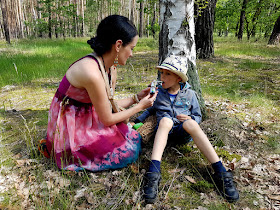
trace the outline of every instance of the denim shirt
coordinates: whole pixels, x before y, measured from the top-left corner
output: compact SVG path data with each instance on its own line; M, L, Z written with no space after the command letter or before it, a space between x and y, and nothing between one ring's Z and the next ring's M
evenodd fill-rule
M183 85L182 85L173 103L171 101L167 90L162 88L160 85L158 89L158 94L153 106L149 108L138 117L137 121L143 122L148 116L155 114L157 119L157 125L160 120L164 117L170 118L174 123L174 125L182 123L175 117L180 114L184 114L189 116L199 124L201 120L201 112L195 91L191 90L191 86L187 82Z

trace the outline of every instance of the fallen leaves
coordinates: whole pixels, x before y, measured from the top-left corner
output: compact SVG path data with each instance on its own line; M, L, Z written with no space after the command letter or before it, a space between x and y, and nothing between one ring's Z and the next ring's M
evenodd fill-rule
M135 209L154 209L158 207L167 207L176 209L180 209L179 205L170 205L171 193L183 191L184 185L188 183L196 184L200 179L187 173L188 168L178 168L172 167L168 172L171 179L162 183L161 187L160 202L156 205L148 205L144 206L142 196L141 185L143 181L144 169L135 164L125 169L95 173L90 173L66 171L60 171L54 167L48 167L49 162L42 162L35 159L29 159L25 156L18 155L14 156L15 168L5 168L1 165L0 182L0 193L4 193L11 190L15 191L10 200L21 198L21 206L26 209L33 209L38 206L47 198L47 205L51 206L65 195L67 195L68 202L77 209L81 209L105 207L117 208L123 205L127 205ZM238 188L241 193L247 192L254 193L255 198L251 203L258 209L279 208L280 204L280 159L279 154L270 155L266 151L258 150L257 145L267 141L269 132L265 126L256 120L262 119L260 115L253 116L247 109L248 104L240 105L236 105L228 101L224 102L214 102L208 103L213 112L216 111L217 115L213 114L211 120L203 125L207 133L214 139L223 136L226 145L221 148L232 154L236 154L242 157L239 162L236 157L229 161L225 156L223 161L228 168L234 170ZM203 201L201 205L209 205L218 196L212 191L208 193L201 193L200 196ZM183 193L178 193L176 199L180 200L189 199L188 195ZM137 187L130 181L135 179L139 182ZM82 180L83 178L87 180L77 184L77 180ZM231 121L231 126L222 123ZM243 121L238 118L239 115L244 117ZM0 202L5 198L0 196ZM267 120L276 120L275 117ZM223 131L225 135L219 133ZM75 188L71 182L74 182Z

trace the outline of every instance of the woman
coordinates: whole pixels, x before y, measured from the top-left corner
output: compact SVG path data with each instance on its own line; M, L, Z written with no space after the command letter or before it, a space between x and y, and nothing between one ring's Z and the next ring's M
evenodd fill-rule
M153 105L156 95L150 96L148 87L132 97L116 101L118 105L127 109L123 111L114 113L112 111L112 106L107 96L114 92L116 81L117 71L114 65L125 65L128 58L132 56L132 52L138 41L137 31L134 25L125 17L117 15L113 15L107 17L101 21L97 29L96 36L87 42L95 52L80 59L70 66L61 82L59 87L54 97L50 108L46 143L47 149L55 160L59 168L70 170L78 170L85 169L93 171L97 171L108 169L122 168L135 161L138 157L140 151L141 139L140 135L134 130L129 127L123 122L133 115ZM137 104L130 108L132 104ZM106 79L109 81L107 85Z

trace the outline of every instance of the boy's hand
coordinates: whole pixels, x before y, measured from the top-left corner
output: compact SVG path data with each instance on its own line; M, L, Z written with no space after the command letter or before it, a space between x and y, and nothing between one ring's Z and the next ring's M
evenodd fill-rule
M179 114L181 115L177 115L177 119L181 122L183 122L187 120L192 119L190 116L183 114Z

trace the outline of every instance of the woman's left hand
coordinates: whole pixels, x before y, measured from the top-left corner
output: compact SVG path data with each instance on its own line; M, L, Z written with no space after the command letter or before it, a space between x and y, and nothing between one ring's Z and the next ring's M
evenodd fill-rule
M138 99L140 100L146 96L150 93L150 87L148 87L144 89L137 94Z
M189 116L184 114L179 114L178 116L177 114L177 118L180 122L184 122L186 120L193 119Z

